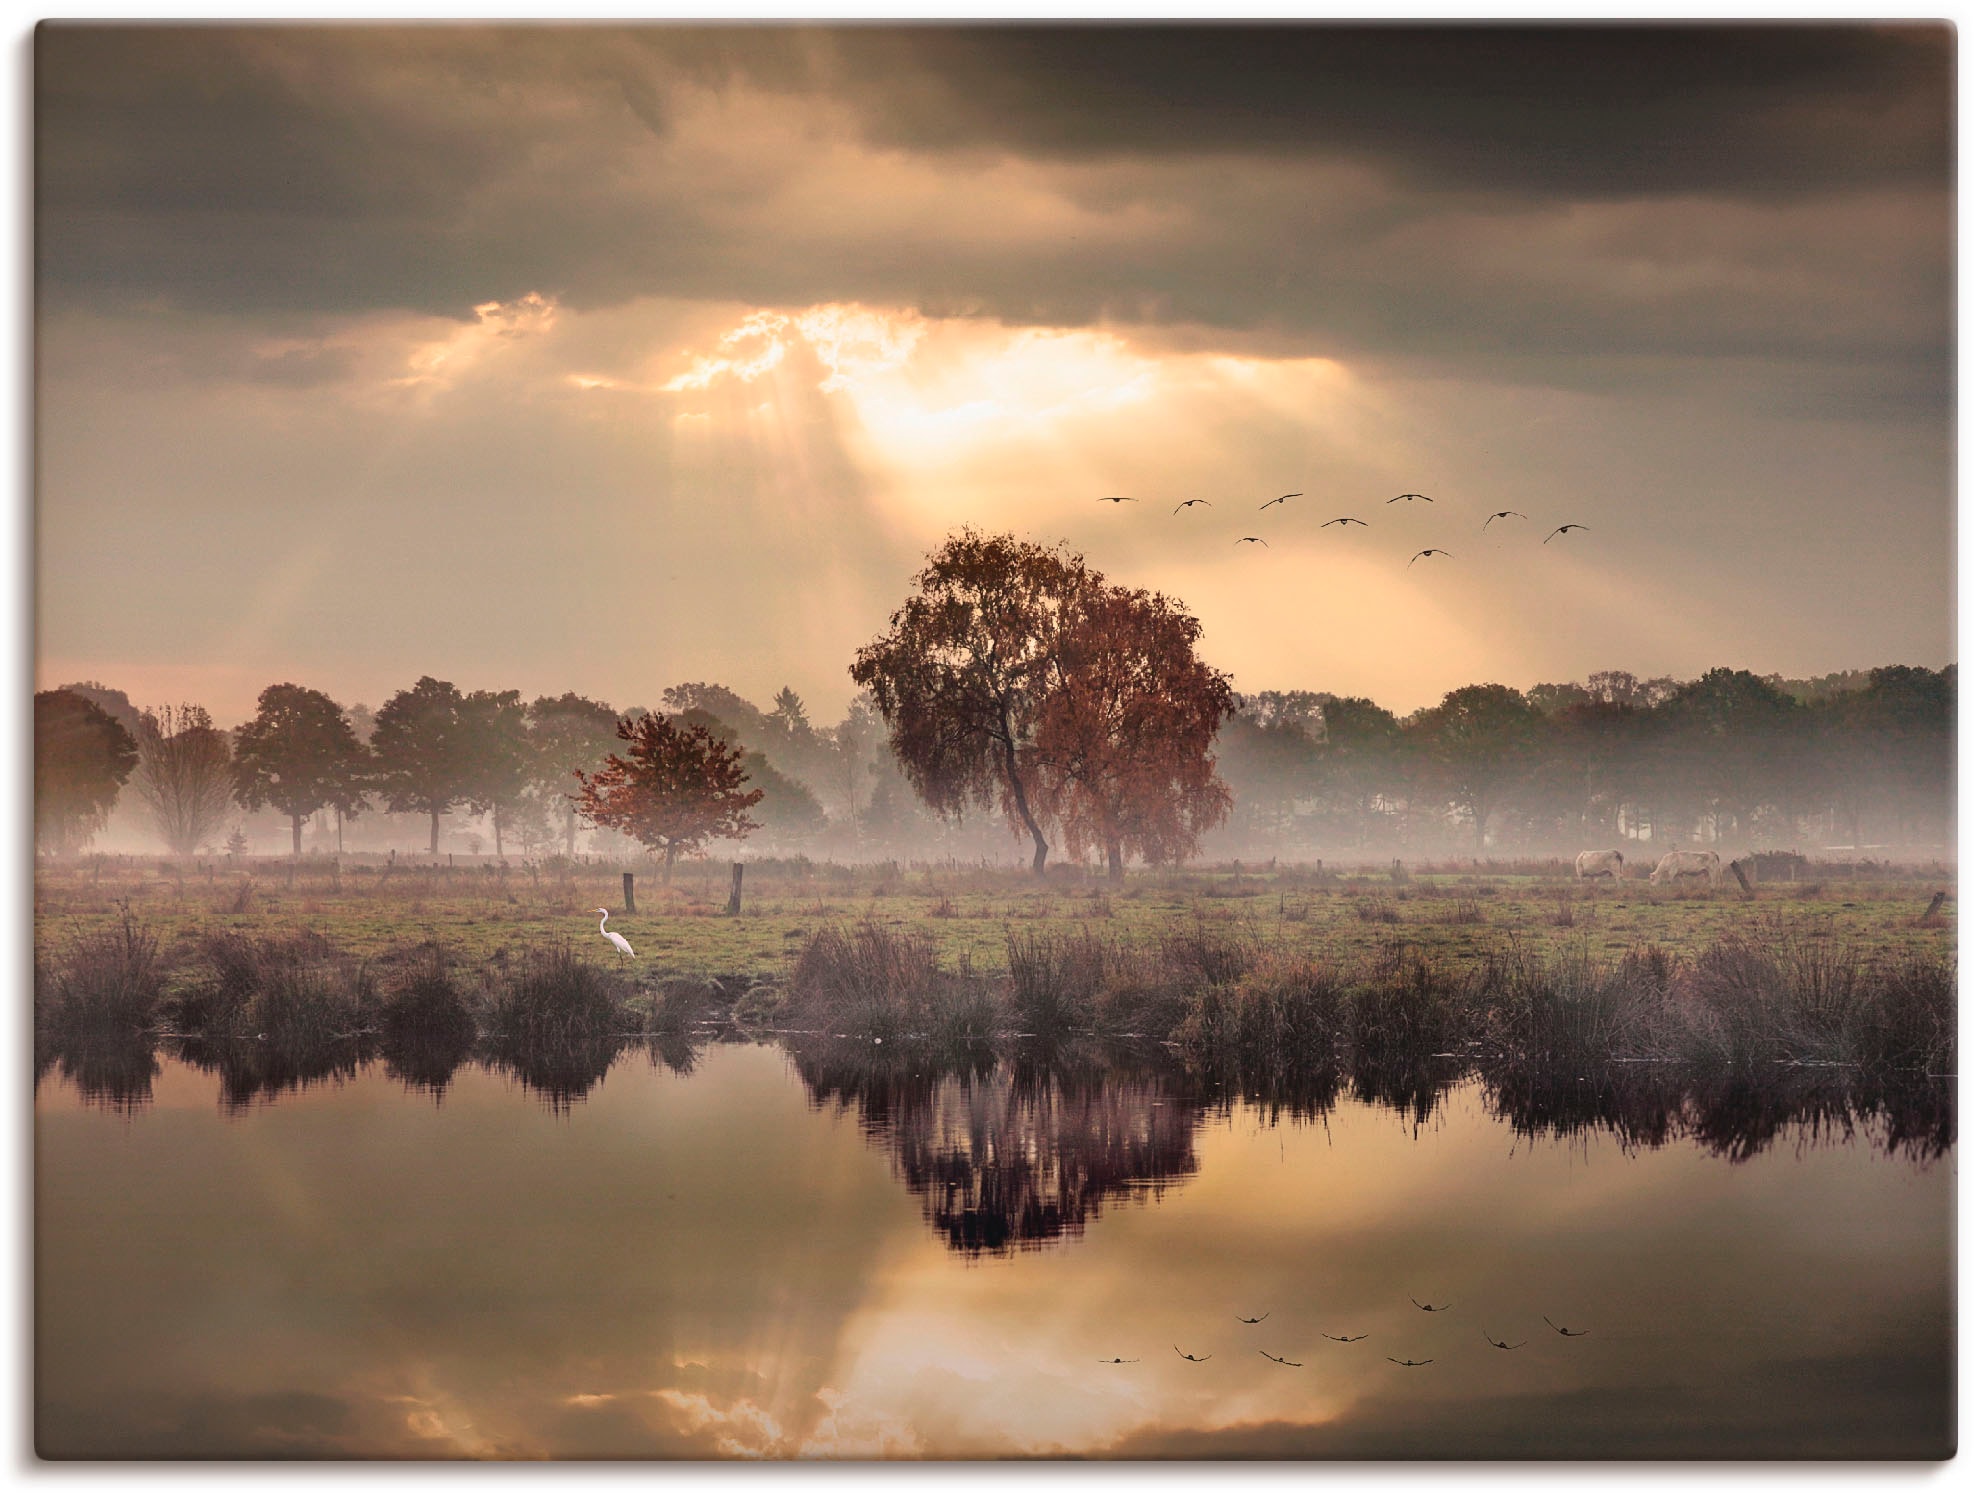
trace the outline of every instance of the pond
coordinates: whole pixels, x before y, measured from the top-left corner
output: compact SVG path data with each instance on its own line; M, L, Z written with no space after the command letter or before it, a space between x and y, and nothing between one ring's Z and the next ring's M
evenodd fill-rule
M1781 1457L1944 1457L1952 1444L1954 1155L1948 1133L1867 1120L1817 1095L1777 1104L1731 1093L1511 1090L1465 1075L1267 1085L1185 1071L1163 1048L983 1053L964 1061L818 1038L625 1046L570 1083L474 1061L426 1074L368 1059L305 1083L260 1085L164 1054L119 1084L77 1067L50 1068L36 1089L36 1444L43 1457Z

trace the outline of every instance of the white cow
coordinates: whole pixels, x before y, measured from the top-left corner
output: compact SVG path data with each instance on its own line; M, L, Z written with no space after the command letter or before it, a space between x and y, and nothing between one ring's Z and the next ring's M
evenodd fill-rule
M1715 888L1723 882L1725 870L1719 855L1713 851L1688 851L1674 850L1664 854L1649 878L1653 884L1673 882L1682 876L1704 875Z
M1575 860L1574 871L1576 881L1606 875L1619 882L1624 876L1624 857L1620 851L1612 849L1604 851L1585 851L1578 854Z

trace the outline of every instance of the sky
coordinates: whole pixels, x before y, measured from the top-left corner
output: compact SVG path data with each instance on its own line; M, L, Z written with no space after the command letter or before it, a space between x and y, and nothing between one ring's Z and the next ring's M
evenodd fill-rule
M1953 659L1951 29L1942 25L1718 27L309 27L48 25L35 34L37 687L94 678L146 704L193 700L233 724L282 679L374 705L419 677L652 706L672 683L717 680L762 703L788 683L826 725L846 706L852 653L883 630L925 555L964 524L1072 545L1111 579L1175 595L1204 623L1202 654L1243 689L1328 689L1407 712L1469 682L1528 686L1613 668L1689 677L1720 664L1791 675Z

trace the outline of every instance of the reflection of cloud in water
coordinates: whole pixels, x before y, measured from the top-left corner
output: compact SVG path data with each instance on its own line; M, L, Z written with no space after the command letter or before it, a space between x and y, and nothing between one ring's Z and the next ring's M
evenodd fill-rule
M857 1109L864 1133L888 1150L898 1176L916 1198L931 1226L958 1252L1003 1254L1077 1236L1110 1200L1158 1198L1168 1182L1197 1170L1192 1144L1200 1107L1151 1074L1057 1055L1022 1054L1014 1060L993 1062L983 1055L946 1061L933 1053L876 1054L861 1045L799 1044L794 1050L797 1067L815 1101Z
M1950 1378L1949 1166L1895 1164L1863 1142L1790 1149L1802 1109L1727 1122L1726 1135L1783 1137L1737 1167L1650 1142L1731 1110L1699 1086L1630 1078L1635 1086L1373 1083L1435 1113L1425 1126L1350 1099L1351 1074L1321 1084L1063 1052L943 1066L904 1051L878 1058L827 1044L794 1053L802 1087L775 1051L711 1044L684 1078L660 1049L625 1054L586 1099L553 1121L506 1073L468 1062L436 1106L375 1065L346 1082L312 1083L267 1106L215 1113L212 1078L167 1058L148 1111L130 1121L97 1113L70 1082L45 1084L38 1109L37 1410L41 1450L119 1455L381 1456L1432 1455L1919 1454L1943 1443ZM1028 1251L1047 1224L1065 1235L1105 1210L1077 1247ZM1186 1175L1158 1207L1104 1208ZM1493 1353L1478 1328L1536 1339L1520 1353ZM1596 1333L1569 1343L1543 1331L1541 1312ZM1458 1303L1432 1318L1408 1305L1408 1291ZM1434 1369L1389 1370L1387 1354L1437 1358ZM1309 1365L1297 1374L1254 1356L1259 1345ZM1371 1334L1353 1346L1323 1343L1319 1331ZM1182 1364L1172 1342L1214 1359ZM1231 1320L1271 1308L1263 1328Z

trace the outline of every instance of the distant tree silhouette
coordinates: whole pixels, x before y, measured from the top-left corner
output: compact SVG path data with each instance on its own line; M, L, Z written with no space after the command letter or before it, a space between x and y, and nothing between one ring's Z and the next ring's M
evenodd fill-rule
M792 738L807 738L814 734L801 698L788 686L783 686L773 699L773 709L768 719Z
M368 757L341 708L324 692L290 683L271 685L258 696L256 716L234 733L234 798L249 811L269 805L291 818L293 854L300 856L303 821L323 808L334 808L344 817L356 816L364 805L363 778Z
M60 685L59 688L93 702L122 726L135 742L140 726L141 712L131 701L125 691L111 688L98 681L91 680Z
M759 826L746 813L764 797L762 790L742 790L747 778L741 748L723 742L703 724L678 725L655 713L635 722L621 721L616 730L627 751L609 755L597 773L576 772L580 787L575 797L577 812L591 824L628 834L662 859L663 879L670 879L675 859L714 838L741 838Z
M1440 703L1412 720L1406 732L1417 749L1422 770L1434 792L1469 816L1478 848L1485 845L1489 817L1531 769L1542 716L1526 700L1520 691L1501 685L1473 685L1449 692Z
M575 772L597 770L616 744L619 714L605 703L569 692L557 697L541 696L528 705L527 721L534 787L554 811L564 839L566 857L574 857L578 817L570 786Z
M191 855L223 825L231 809L234 780L227 734L215 727L204 707L188 704L143 711L137 740L138 760L131 786L145 804L160 835L173 854Z
M423 812L430 817L429 853L438 854L439 818L457 805L472 803L475 790L476 753L472 720L460 691L451 683L424 676L410 689L396 693L377 710L372 738L373 786L393 812Z
M78 848L105 823L121 788L137 764L138 748L130 732L96 703L68 689L41 691L34 696L34 779L36 844L62 854Z
M850 671L855 682L870 690L891 731L893 753L918 795L940 814L958 817L969 803L1001 808L1015 832L1028 833L1034 845L1033 869L1042 873L1049 847L1040 817L1045 811L1033 744L1051 687L1064 609L1090 580L1082 559L1064 547L1049 549L1005 535L986 536L967 529L949 539L914 579L915 592L893 615L889 632L859 651Z
M766 837L785 847L800 843L825 830L827 817L817 798L803 782L780 771L761 752L745 751L740 761L746 778L762 792L762 799L755 809Z
M498 860L503 856L505 832L512 829L533 774L532 751L527 729L527 710L518 691L474 691L463 697L461 710L470 741L466 800L474 809L490 813Z

